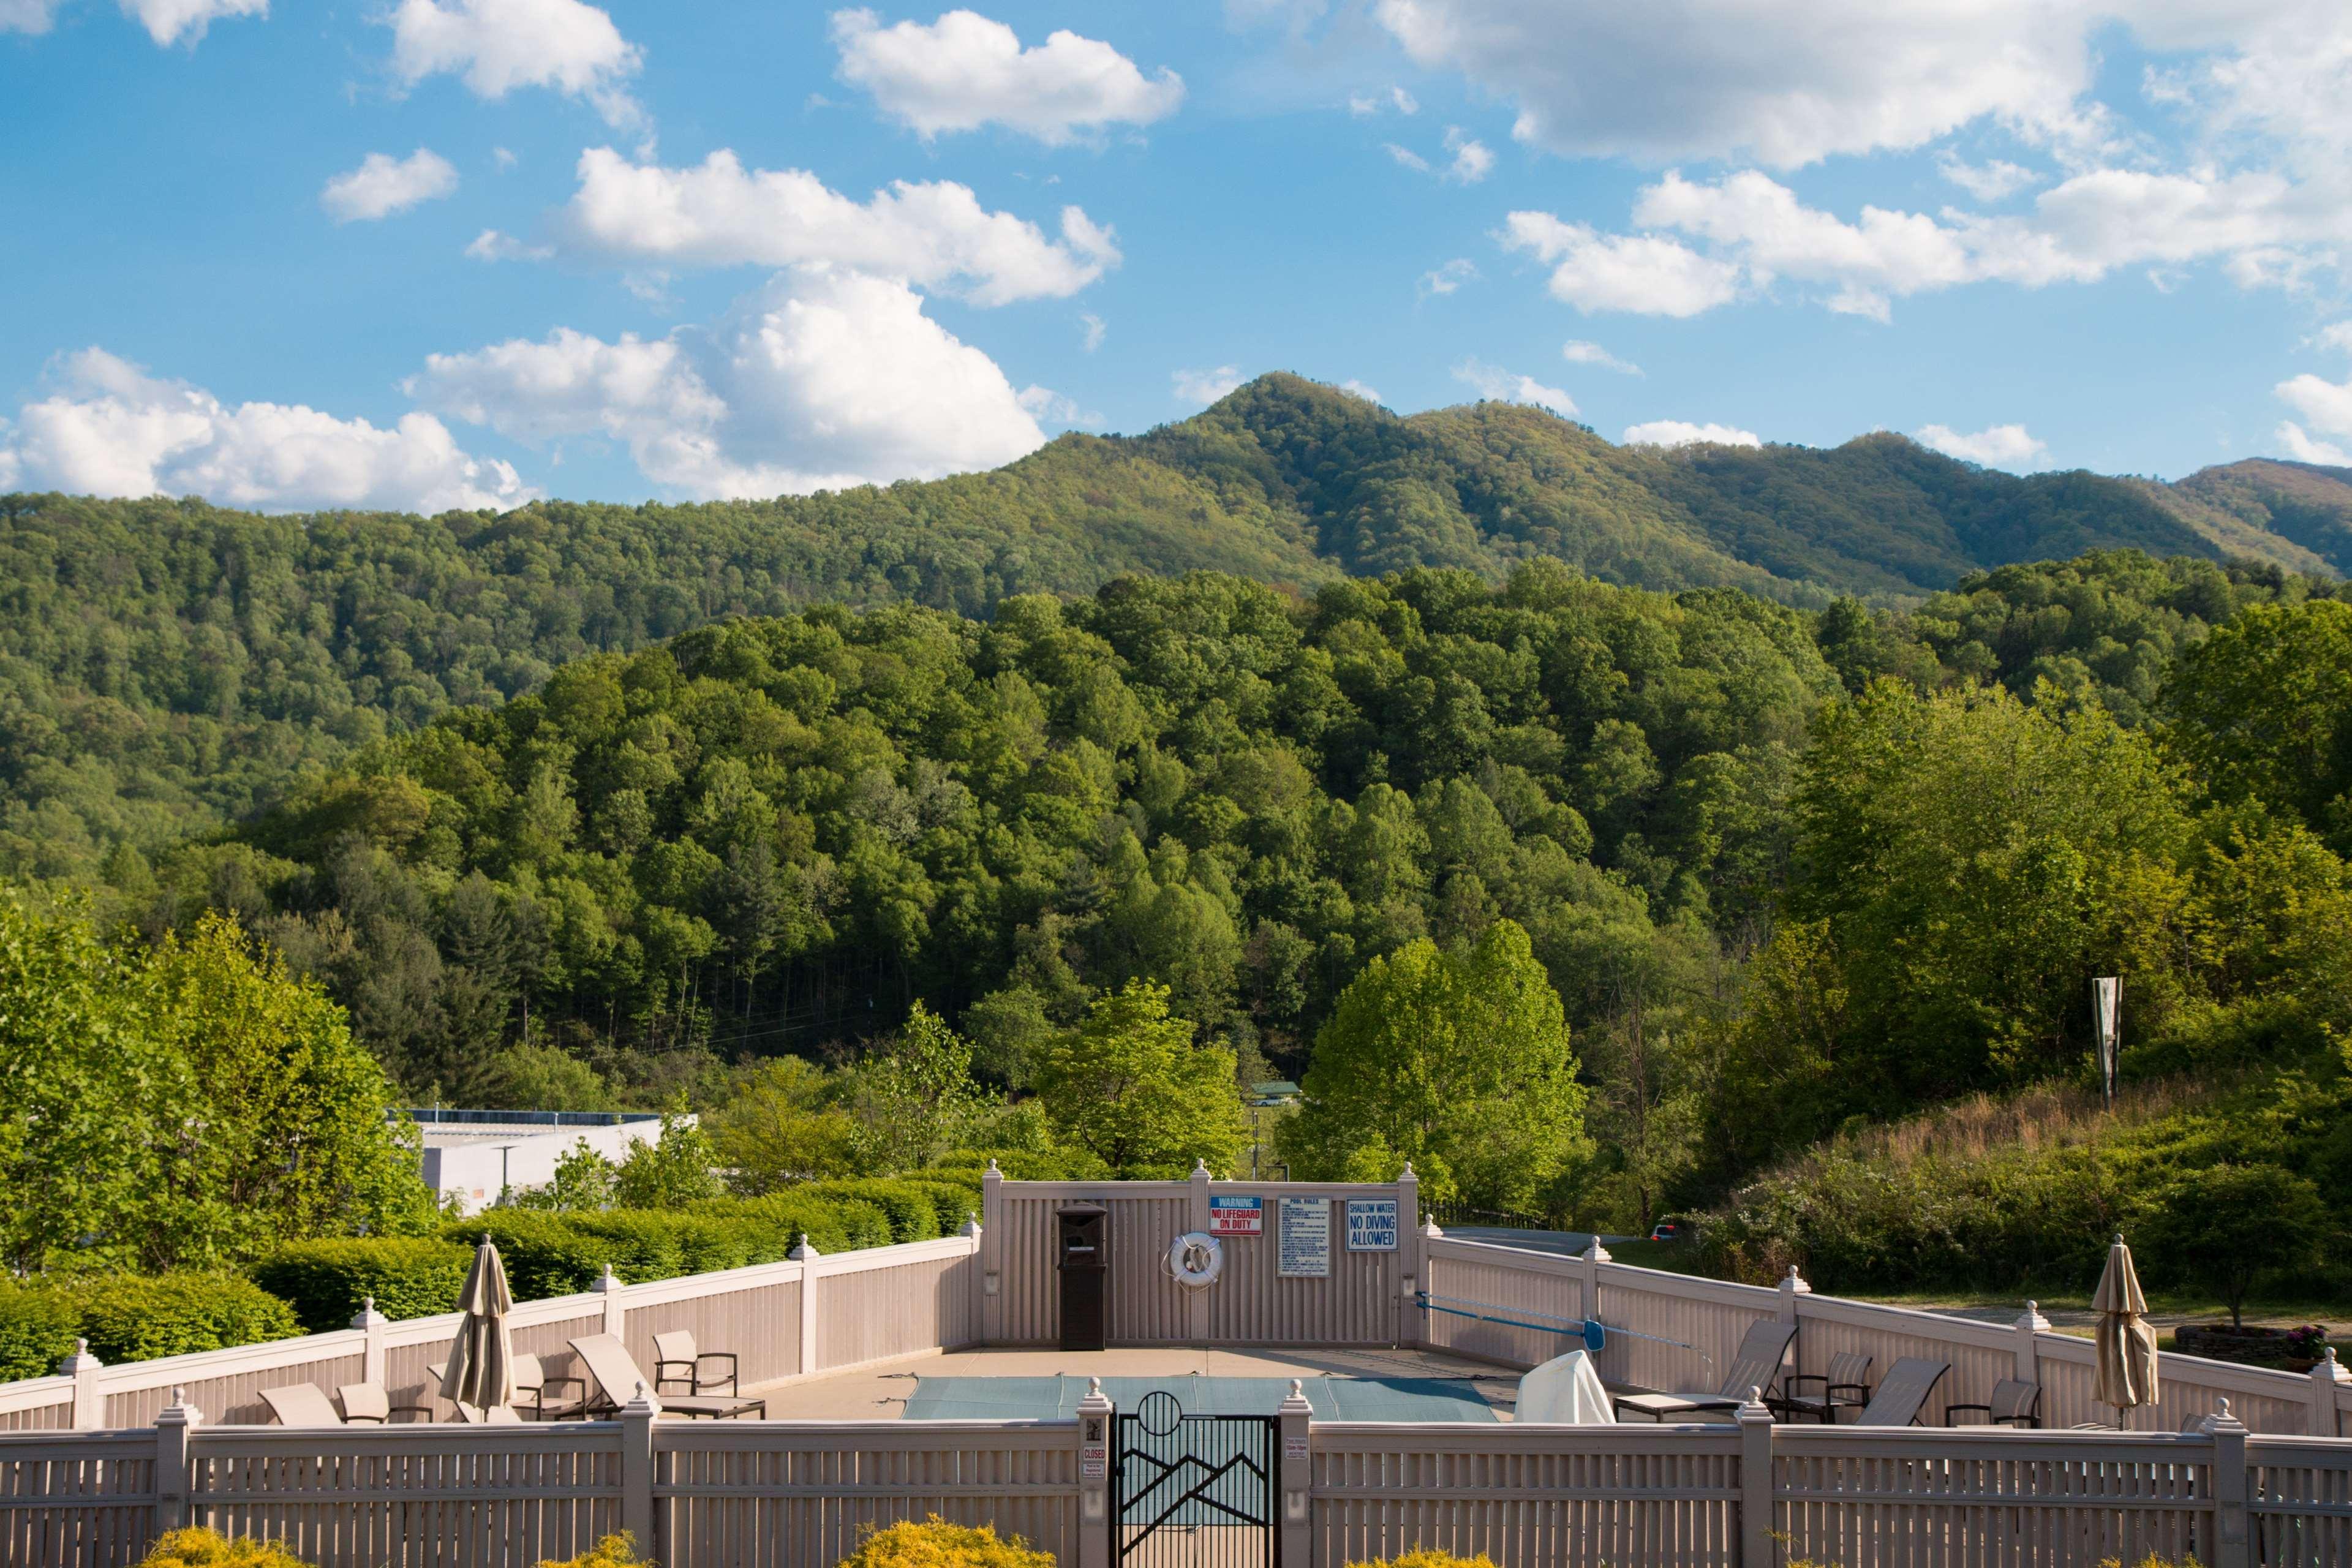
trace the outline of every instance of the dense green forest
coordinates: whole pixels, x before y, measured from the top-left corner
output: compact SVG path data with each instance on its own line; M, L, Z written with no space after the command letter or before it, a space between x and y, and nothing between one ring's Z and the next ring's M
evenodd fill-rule
M0 869L163 955L235 940L344 1020L394 1097L524 1105L693 1105L744 1193L1000 1152L1060 1169L1153 1173L1276 1156L1301 1174L1380 1176L1412 1157L1435 1193L1620 1228L1703 1205L1717 1264L1736 1272L1817 1258L1854 1281L1921 1281L1974 1257L2025 1279L2075 1267L2108 1226L2192 1205L2158 1197L2218 1166L2239 1196L2352 1179L2342 1127L2352 924L2352 605L2342 602L2349 475L2290 464L2242 463L2179 483L1987 474L1879 436L1835 450L1620 449L1547 414L1491 403L1403 419L1308 383L1269 376L1194 419L1133 439L1068 438L1000 473L795 500L687 508L536 506L507 516L255 518L189 503L0 500ZM2125 976L2133 1099L2122 1120L2083 1109L2090 973ZM1277 1075L1306 1082L1307 1110L1269 1131L1246 1121L1230 1086ZM30 987L50 928L30 927L7 961ZM2027 1126L2008 1142L1948 1126Z
M2294 464L2243 462L2168 486L2075 474L2017 478L1969 467L1882 434L1832 450L1619 447L1538 409L1493 402L1402 418L1328 387L1278 374L1258 379L1197 417L1133 438L1069 436L999 472L800 498L684 506L538 503L509 514L256 516L188 501L0 496L0 872L90 876L118 843L148 852L279 802L293 780L456 705L497 704L537 689L557 665L587 653L629 651L730 616L780 616L820 603L917 605L975 616L1022 593L1087 595L1120 574L1213 570L1306 592L1342 575L1456 567L1498 584L1518 563L1548 555L1607 583L1664 590L1727 585L1811 609L1847 594L1885 607L1912 604L1980 568L2121 546L2334 576L2352 563L2352 474Z

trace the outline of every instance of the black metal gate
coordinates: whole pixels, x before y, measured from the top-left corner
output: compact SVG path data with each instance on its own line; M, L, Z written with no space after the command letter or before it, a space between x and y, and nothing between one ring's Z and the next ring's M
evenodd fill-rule
M1279 1534L1273 1513L1277 1489L1278 1417L1187 1415L1172 1394L1155 1390L1134 1411L1115 1416L1111 1487L1111 1563L1143 1568L1279 1568Z

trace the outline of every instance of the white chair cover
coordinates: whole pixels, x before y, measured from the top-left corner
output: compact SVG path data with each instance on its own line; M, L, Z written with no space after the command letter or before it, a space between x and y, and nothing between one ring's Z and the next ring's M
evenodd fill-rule
M1513 1418L1516 1423L1542 1423L1597 1425L1616 1423L1609 1396L1589 1352L1580 1349L1570 1352L1528 1371L1520 1381Z

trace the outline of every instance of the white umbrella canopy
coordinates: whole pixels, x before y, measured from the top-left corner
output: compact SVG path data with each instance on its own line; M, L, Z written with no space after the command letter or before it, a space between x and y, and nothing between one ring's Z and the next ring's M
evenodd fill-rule
M2119 1426L2125 1411L2157 1401L2158 1391L2157 1335L2146 1320L2147 1306L2129 1250L2120 1234L2115 1236L2093 1304L2098 1315L2095 1335L2095 1401L2117 1408Z
M509 1318L513 1303L501 1258L487 1234L481 1242L461 1293L460 1309L466 1315L450 1352L439 1391L443 1398L485 1410L509 1405L513 1398L513 1354Z

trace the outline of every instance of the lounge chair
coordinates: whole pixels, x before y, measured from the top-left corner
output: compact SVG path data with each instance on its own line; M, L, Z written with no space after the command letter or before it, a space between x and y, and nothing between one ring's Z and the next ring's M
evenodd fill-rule
M585 1417L590 1408L586 1382L579 1377L546 1374L540 1356L520 1352L513 1359L514 1406L523 1417L538 1422ZM551 1395L551 1390L567 1386L579 1390L576 1395Z
M616 1411L642 1387L651 1393L653 1386L619 1340L611 1334L594 1334L567 1342L597 1385L591 1408L603 1414ZM664 1412L698 1417L726 1418L748 1415L765 1419L765 1399L724 1395L681 1394L657 1396Z
M1786 1374L1781 1394L1767 1403L1784 1421L1810 1417L1822 1424L1835 1424L1840 1408L1864 1408L1871 1395L1868 1379L1874 1358L1867 1352L1841 1352L1832 1357L1826 1374ZM1810 1383L1822 1385L1820 1394L1802 1393L1799 1385Z
M738 1394L738 1356L732 1352L698 1352L692 1331L683 1330L655 1334L654 1342L656 1358L655 1391L659 1396L674 1384L682 1384L686 1393L695 1394L720 1392L730 1394ZM723 1360L729 1364L722 1374L715 1369L707 1374L700 1369L700 1362Z
M406 1414L413 1419L430 1422L435 1413L430 1404L392 1403L391 1395L381 1383L366 1382L340 1386L335 1393L345 1424L386 1425L396 1415ZM410 1394L425 1394L429 1398L429 1391L419 1389L404 1392Z
M266 1403L280 1426L290 1427L316 1427L345 1426L345 1416L338 1411L325 1391L309 1383L260 1390L259 1396Z
M1770 1391L1780 1378L1781 1364L1797 1331L1795 1325L1767 1318L1751 1325L1719 1390L1715 1393L1639 1394L1619 1394L1612 1398L1613 1408L1621 1416L1628 1412L1649 1415L1655 1422L1664 1422L1668 1415L1715 1411L1736 1411L1752 1390Z
M1857 1418L1857 1426L1906 1426L1918 1424L1921 1412L1938 1384L1949 1370L1949 1363L1922 1358L1906 1357L1895 1362Z
M2042 1389L2040 1384L2008 1378L1997 1383L1987 1403L1951 1404L1947 1410L1947 1426L1953 1426L1967 1425L2001 1425L2038 1429ZM1982 1421L1962 1421L1959 1417L1962 1412L1980 1413Z

